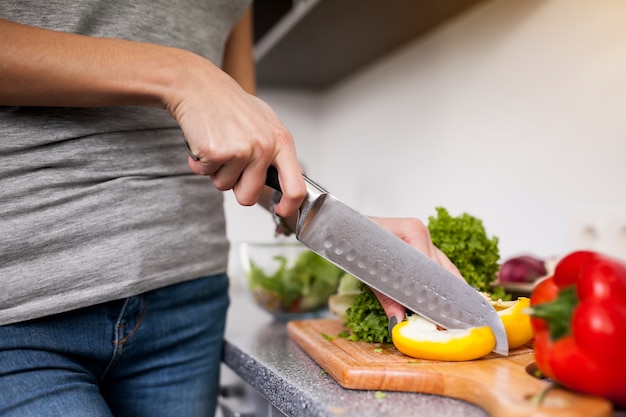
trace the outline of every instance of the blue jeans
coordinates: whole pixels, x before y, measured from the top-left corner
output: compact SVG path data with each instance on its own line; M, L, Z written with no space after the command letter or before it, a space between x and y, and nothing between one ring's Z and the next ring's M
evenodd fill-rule
M6 417L54 416L99 417L155 417L164 416L201 417L214 415L219 387L219 374L226 314L229 303L227 275L222 274L175 285L129 298L22 323L0 326L0 415Z

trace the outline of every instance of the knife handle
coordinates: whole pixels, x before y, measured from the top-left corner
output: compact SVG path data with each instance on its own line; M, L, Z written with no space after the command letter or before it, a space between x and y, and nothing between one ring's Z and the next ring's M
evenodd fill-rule
M277 168L271 165L270 165L267 170L265 185L266 185L272 188L277 191L282 193L278 177L278 172Z
M265 185L270 187L277 191L283 193L279 182L278 175L278 171L276 167L270 165L267 170ZM315 182L309 178L303 173L303 177L305 181L309 195L317 195L327 193L326 189Z

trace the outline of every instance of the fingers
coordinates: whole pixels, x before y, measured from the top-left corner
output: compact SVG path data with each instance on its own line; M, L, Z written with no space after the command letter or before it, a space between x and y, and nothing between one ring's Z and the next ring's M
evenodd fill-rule
M274 161L272 165L276 166L278 171L279 181L282 192L282 196L275 209L276 214L284 218L287 218L295 214L302 204L307 192L305 183L303 178L301 166L292 158L279 155Z
M239 204L245 206L249 206L254 204L258 201L265 183L267 172L268 163L252 162L242 167L242 169L236 181L231 187ZM215 184L215 178L213 180Z
M404 307L385 295L376 290L371 288L373 292L376 296L384 310L388 318L390 319L393 317L395 317L398 323L403 320L406 314L406 310Z
M235 171L236 165L232 165L227 166L223 162L211 161L204 159L195 159L191 155L188 160L190 167L195 174L212 177L214 183L218 189L225 190L232 188L236 180L232 180L232 174L228 174Z
M272 165L276 167L279 173L279 180L282 191L282 198L276 208L276 213L285 218L294 215L301 205L306 195L306 186L303 179L301 167L298 162L292 138L290 134L286 137L277 139L269 151L267 146L260 144L256 146L250 145L249 150L238 152L244 156L236 157L237 153L224 151L211 153L204 152L197 160L190 156L188 160L189 166L195 174L210 176L213 183L217 189L224 191L232 189L239 204L246 206L253 205L259 200L265 181L268 166Z

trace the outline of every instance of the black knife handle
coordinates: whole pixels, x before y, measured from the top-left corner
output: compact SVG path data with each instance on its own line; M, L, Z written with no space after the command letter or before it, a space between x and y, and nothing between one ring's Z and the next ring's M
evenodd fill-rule
M278 177L278 172L277 168L271 165L270 165L267 170L266 181L265 179L265 184L273 189L282 193Z
M281 193L282 195L282 190L279 182L278 175L278 171L276 167L270 165L267 170L265 185L266 185ZM310 195L312 193L315 195L328 193L324 188L309 178L303 173L302 175L305 181L307 187L307 191Z

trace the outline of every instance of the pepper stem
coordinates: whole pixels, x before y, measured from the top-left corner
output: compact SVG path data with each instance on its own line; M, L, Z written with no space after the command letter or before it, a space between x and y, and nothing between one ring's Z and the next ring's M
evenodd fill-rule
M575 285L572 285L558 292L557 298L550 302L538 304L530 308L529 314L533 317L544 320L548 325L550 333L551 339L555 341L570 334L571 330L570 326L572 314L578 303L578 298Z

